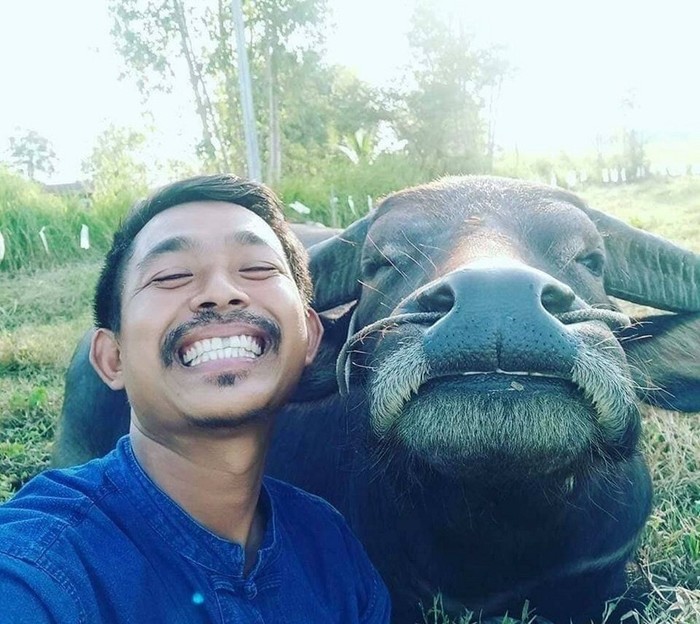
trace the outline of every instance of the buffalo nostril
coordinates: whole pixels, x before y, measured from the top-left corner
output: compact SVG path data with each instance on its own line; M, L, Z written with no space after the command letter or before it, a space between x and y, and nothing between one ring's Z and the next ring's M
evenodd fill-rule
M447 313L452 310L455 304L455 294L452 288L448 285L443 283L428 289L418 294L417 299L418 305L422 311L431 312Z
M540 297L541 302L544 308L551 314L560 314L569 311L575 299L575 294L571 289L557 285L549 284L542 289Z

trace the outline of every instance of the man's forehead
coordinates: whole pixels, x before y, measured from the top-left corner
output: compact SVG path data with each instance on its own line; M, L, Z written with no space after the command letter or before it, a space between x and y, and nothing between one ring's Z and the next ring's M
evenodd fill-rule
M207 246L221 244L233 247L237 246L266 245L285 258L281 242L267 223L260 217L245 207L232 203L217 201L198 201L173 206L156 215L146 224L135 238L132 258L138 262L155 248L170 240L189 241L192 246ZM180 249L189 245L180 243Z

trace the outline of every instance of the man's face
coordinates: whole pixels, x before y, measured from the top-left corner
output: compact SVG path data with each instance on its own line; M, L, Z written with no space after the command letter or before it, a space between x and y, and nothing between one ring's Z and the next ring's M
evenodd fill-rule
M193 429L225 429L273 412L283 404L293 390L305 365L313 359L321 333L318 317L303 304L278 237L260 217L240 206L223 202L191 202L170 208L155 216L134 239L133 254L125 266L121 305L121 331L113 341L114 374L101 374L112 388L125 387L139 426L158 436ZM100 332L93 343L92 359L100 370L101 349L109 351L109 332Z

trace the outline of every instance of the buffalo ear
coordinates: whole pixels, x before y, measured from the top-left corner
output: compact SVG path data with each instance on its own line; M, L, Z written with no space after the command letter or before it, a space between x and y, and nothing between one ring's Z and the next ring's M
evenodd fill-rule
M345 305L323 313L319 314L324 330L322 339L314 360L305 369L290 402L306 402L313 401L338 392L338 386L336 378L336 360L347 338L350 322L355 305Z
M691 314L662 314L639 319L631 326L621 331L618 336L630 362L633 378L639 389L640 398L647 403L666 409L687 412L700 412L700 312Z
M627 301L653 307L661 310L695 312L700 310L700 255L680 247L658 236L631 226L615 218L580 204L581 209L591 218L604 240L608 261L605 272L605 289L608 294Z
M309 248L310 268L314 286L314 294L313 307L319 312L352 302L358 298L361 288L359 281L361 266L361 258L364 241L372 221L372 213L355 222L342 232Z

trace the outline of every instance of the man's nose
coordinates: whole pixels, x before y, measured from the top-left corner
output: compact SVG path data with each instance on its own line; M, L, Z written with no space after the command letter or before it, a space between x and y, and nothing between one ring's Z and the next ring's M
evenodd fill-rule
M249 296L226 272L215 272L209 276L198 293L191 300L190 306L193 312L209 309L223 310L229 307L234 307L239 308L248 306L250 302Z

